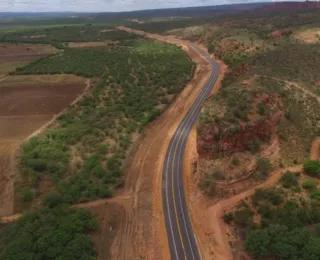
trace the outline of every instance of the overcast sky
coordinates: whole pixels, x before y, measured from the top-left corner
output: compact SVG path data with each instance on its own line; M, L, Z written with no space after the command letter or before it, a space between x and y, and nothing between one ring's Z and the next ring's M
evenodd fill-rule
M217 5L241 2L260 2L263 0L192 0L0 0L0 12L34 12L57 11L69 11L92 12L124 11L138 10L143 9L156 9L160 8L183 7L193 6L210 5Z

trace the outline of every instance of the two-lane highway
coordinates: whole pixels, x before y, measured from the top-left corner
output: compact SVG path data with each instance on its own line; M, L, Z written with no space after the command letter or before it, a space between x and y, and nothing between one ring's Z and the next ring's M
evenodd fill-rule
M189 134L200 113L203 102L208 96L212 89L219 75L219 66L208 54L192 43L189 43L189 47L193 48L202 54L202 56L206 58L212 67L212 72L208 81L202 89L195 101L177 128L169 144L166 154L164 164L162 180L162 196L165 222L169 245L171 259L176 260L188 259L193 260L200 260L201 258L189 214L185 197L183 177L183 160L185 148Z

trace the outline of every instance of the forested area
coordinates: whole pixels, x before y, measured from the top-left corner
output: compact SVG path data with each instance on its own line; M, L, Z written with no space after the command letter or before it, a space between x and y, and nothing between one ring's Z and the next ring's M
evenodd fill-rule
M251 198L242 201L237 207L234 212L226 214L223 219L228 223L232 222L240 229L246 232L244 247L253 255L255 259L260 259L267 256L276 257L276 259L289 260L294 259L311 260L320 259L320 203L319 189L316 188L316 181L309 178L303 180L300 173L285 172L281 178L277 187L268 189L257 189ZM319 173L319 162L313 161L306 161L304 167L305 170Z
M77 42L100 41L119 41L132 40L137 39L142 37L140 36L132 34L125 31L118 30L113 27L109 26L95 25L88 24L86 25L69 25L44 28L36 28L23 30L15 32L0 32L0 42L23 43L41 43L64 42Z
M73 74L86 77L98 77L102 75L105 71L105 67L106 63L110 60L110 57L114 55L115 50L93 50L95 49L87 50L80 50L68 48L64 50L63 55L55 55L39 59L24 66L25 67L17 68L12 74L22 75L45 74L58 74L62 73L69 74Z
M181 49L175 46L150 40L136 41L134 48L124 47L103 51L92 50L88 51L76 50L66 50L62 55L44 59L20 69L18 73L46 73L50 71L54 73L74 73L87 76L97 76L103 72L100 83L92 90L91 94L84 98L75 105L69 108L67 112L58 118L56 126L50 128L44 133L31 139L23 145L23 151L21 159L21 169L24 177L22 181L16 185L16 190L20 199L24 201L30 201L39 195L39 186L43 178L49 179L62 196L62 201L68 203L89 201L98 198L111 196L113 188L123 185L122 164L131 143L132 137L141 132L146 124L158 117L166 106L191 78L192 62Z
M48 201L43 209L27 213L15 223L3 227L0 233L0 260L56 260L56 259L71 260L77 259L82 260L95 260L97 254L93 243L90 237L90 233L96 230L98 226L97 222L89 211L78 209L73 209L66 205L59 204L59 198L48 197Z

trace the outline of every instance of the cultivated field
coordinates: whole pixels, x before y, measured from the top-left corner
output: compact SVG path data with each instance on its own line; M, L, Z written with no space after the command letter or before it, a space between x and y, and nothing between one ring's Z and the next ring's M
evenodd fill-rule
M22 66L28 63L37 59L58 52L55 48L50 45L44 44L26 44L0 43L0 78L4 76L8 73L15 70L15 68Z
M0 215L7 215L13 212L13 163L14 152L21 142L52 119L56 115L60 113L65 108L84 90L86 85L84 79L75 76L59 75L58 78L54 76L19 76L9 77L1 82L0 89L0 187L1 185L0 194Z

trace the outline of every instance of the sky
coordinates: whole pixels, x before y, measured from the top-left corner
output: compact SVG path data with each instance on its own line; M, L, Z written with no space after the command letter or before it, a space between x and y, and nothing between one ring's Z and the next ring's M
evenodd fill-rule
M0 0L0 12L42 12L65 11L88 12L104 12L127 11L147 9L169 8L194 6L217 5L244 2L261 2L264 0ZM277 0L272 1L276 2Z

